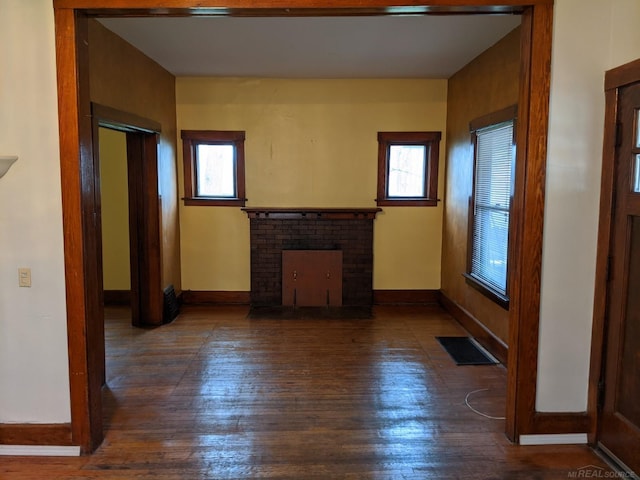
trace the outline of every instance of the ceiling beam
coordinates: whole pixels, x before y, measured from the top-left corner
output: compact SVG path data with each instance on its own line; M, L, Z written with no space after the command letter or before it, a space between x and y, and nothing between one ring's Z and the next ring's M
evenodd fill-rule
M93 16L215 16L320 16L405 15L444 14L521 14L525 7L533 5L553 5L553 0L500 0L500 5L495 5L496 0L405 0L397 6L389 6L390 2L383 0L349 0L229 0L223 1L187 0L54 0L54 7L83 10L87 14Z

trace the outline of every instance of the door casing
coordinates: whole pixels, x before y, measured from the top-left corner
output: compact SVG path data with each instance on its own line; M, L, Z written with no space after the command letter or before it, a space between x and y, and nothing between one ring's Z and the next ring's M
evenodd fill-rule
M612 246L614 201L616 174L615 163L616 163L618 104L620 90L626 86L640 82L640 59L607 71L605 75L605 114L603 156L601 179L600 205L594 307L590 372L588 399L588 409L595 414L589 434L589 442L594 445L598 440L597 435L600 419L598 415L602 392L602 381L605 367L604 363L607 321L607 303L610 253Z
M395 0L363 0L346 5L342 0L115 0L54 0L58 89L63 212L71 400L72 439L85 452L90 452L102 442L102 432L97 432L92 421L100 412L95 403L97 393L89 380L96 372L96 367L88 356L85 328L95 309L96 301L93 266L87 257L95 254L91 230L87 226L86 210L95 193L85 172L92 153L88 67L88 18L100 15L119 16L135 11L135 15L233 15L244 16L361 15L471 13L477 14L522 13L521 67L516 178L514 199L515 247L510 267L512 276L509 321L509 357L506 416L506 435L515 442L522 434L551 433L571 433L590 430L592 417L586 414L542 414L535 411L543 219L553 13L553 0L501 0L498 7L493 0L408 0L405 7L398 7Z
M161 274L162 270L159 193L158 188L158 143L161 126L158 122L92 102L91 107L92 115L95 188L97 189L97 203L100 197L99 159L96 144L99 127L106 127L124 132L126 136L129 203L129 222L131 277L131 297L132 325L137 326L160 326L163 322L163 298ZM99 202L96 211L100 214ZM103 273L100 268L99 277Z

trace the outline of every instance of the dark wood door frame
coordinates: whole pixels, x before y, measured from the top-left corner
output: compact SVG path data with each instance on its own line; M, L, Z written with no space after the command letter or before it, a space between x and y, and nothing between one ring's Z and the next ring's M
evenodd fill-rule
M86 317L85 344L88 366L87 373L91 442L94 447L102 440L102 412L101 389L105 382L105 354L101 218L100 164L98 142L98 131L101 126L125 132L127 137L127 154L129 193L131 269L131 304L136 326L162 324L161 258L158 246L160 242L157 169L157 144L160 125L156 122L96 104L91 104L92 155L82 156L83 189L88 190L83 207L83 242L86 254L85 259L87 311L92 313Z
M89 382L94 367L88 361L85 328L96 302L90 262L86 258L93 252L86 236L88 220L84 214L95 193L87 176L87 163L92 154L88 68L87 20L92 15L126 15L134 10L137 15L186 15L209 14L281 16L306 15L384 15L399 4L394 0L361 0L346 4L341 0L137 0L54 0L56 36L62 189L71 395L72 439L85 452L91 452L101 441L101 434L96 434L93 421L96 414L93 408ZM553 0L407 0L405 8L394 8L394 13L522 13L521 71L517 152L516 190L514 199L515 253L511 267L512 271L509 347L509 360L506 433L515 442L521 434L542 433L573 433L589 426L587 415L539 414L535 411L543 220L553 9Z
M607 71L605 75L605 114L599 221L594 307L590 372L588 398L588 410L594 418L589 434L590 443L596 443L599 417L599 406L604 370L605 346L606 342L608 281L609 263L612 248L614 203L616 172L615 168L617 143L618 99L620 90L624 87L640 81L640 59Z
M94 139L93 149L94 155L98 158L98 128L103 126L126 133L129 206L129 223L131 278L131 298L132 322L134 326L154 326L161 325L163 321L163 298L161 278L161 250L160 211L158 185L158 143L161 126L158 122L105 106L92 103L92 124ZM99 189L100 183L98 178L94 185ZM96 176L100 169L96 166Z

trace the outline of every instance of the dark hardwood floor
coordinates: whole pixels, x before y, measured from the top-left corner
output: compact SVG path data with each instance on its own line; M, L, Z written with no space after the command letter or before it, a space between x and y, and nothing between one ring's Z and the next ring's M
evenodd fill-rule
M488 417L503 416L506 374L503 366L456 366L434 337L466 333L448 314L435 307L376 307L372 319L247 319L247 307L188 307L173 323L154 329L131 328L126 308L108 308L106 321L107 383L104 393L106 439L94 455L76 458L0 457L0 479L7 479L346 479L567 479L582 467L609 469L587 446L515 446L504 437L504 421ZM470 405L487 417L475 413L465 403L466 396Z

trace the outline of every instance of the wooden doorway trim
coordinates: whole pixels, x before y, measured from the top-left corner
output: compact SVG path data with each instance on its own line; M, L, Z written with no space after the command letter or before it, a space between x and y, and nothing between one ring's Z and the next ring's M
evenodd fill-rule
M91 143L93 155L82 156L82 189L86 194L83 198L83 220L82 242L85 249L85 290L86 306L85 331L88 410L92 445L96 446L102 440L102 398L101 391L106 381L105 354L102 247L101 194L100 164L98 140L99 127L103 125L126 132L128 149L127 156L128 167L131 253L131 269L138 281L132 281L132 310L136 310L137 325L142 326L142 319L162 322L162 295L160 285L160 253L154 246L159 244L160 232L158 227L157 136L160 127L157 123L95 104L91 104ZM153 201L145 202L149 198Z
M519 163L514 203L518 247L512 265L515 279L511 289L509 366L507 408L507 436L516 442L520 434L540 432L549 421L536 415L534 402L537 378L537 363L545 173L549 101L553 0L408 0L405 7L398 8L395 0L362 0L346 4L341 0L164 0L54 0L58 86L63 214L63 227L65 238L65 259L73 440L85 452L91 452L100 442L93 429L88 384L91 373L87 361L87 344L84 331L95 293L91 291L91 271L86 258L92 253L83 236L86 219L83 214L93 192L86 190L85 166L92 153L88 70L87 21L90 15L124 15L134 10L136 15L182 15L213 14L279 16L312 15L381 15L411 13L523 13L522 61L517 152Z
M98 104L91 103L93 138L97 140L99 126L121 131L126 134L129 205L129 225L131 265L131 298L132 322L134 326L157 326L163 324L163 300L161 276L160 210L158 184L158 136L162 128L158 122ZM98 149L94 139L93 150L96 155ZM94 183L99 189L99 180Z
M617 140L618 102L619 92L623 87L640 81L640 59L607 71L605 75L605 115L601 180L599 220L597 251L591 355L587 411L593 419L589 433L589 443L596 444L599 418L598 411L601 391L601 380L604 374L604 353L606 336L608 276L610 252L612 247L612 218L614 210L616 148Z

